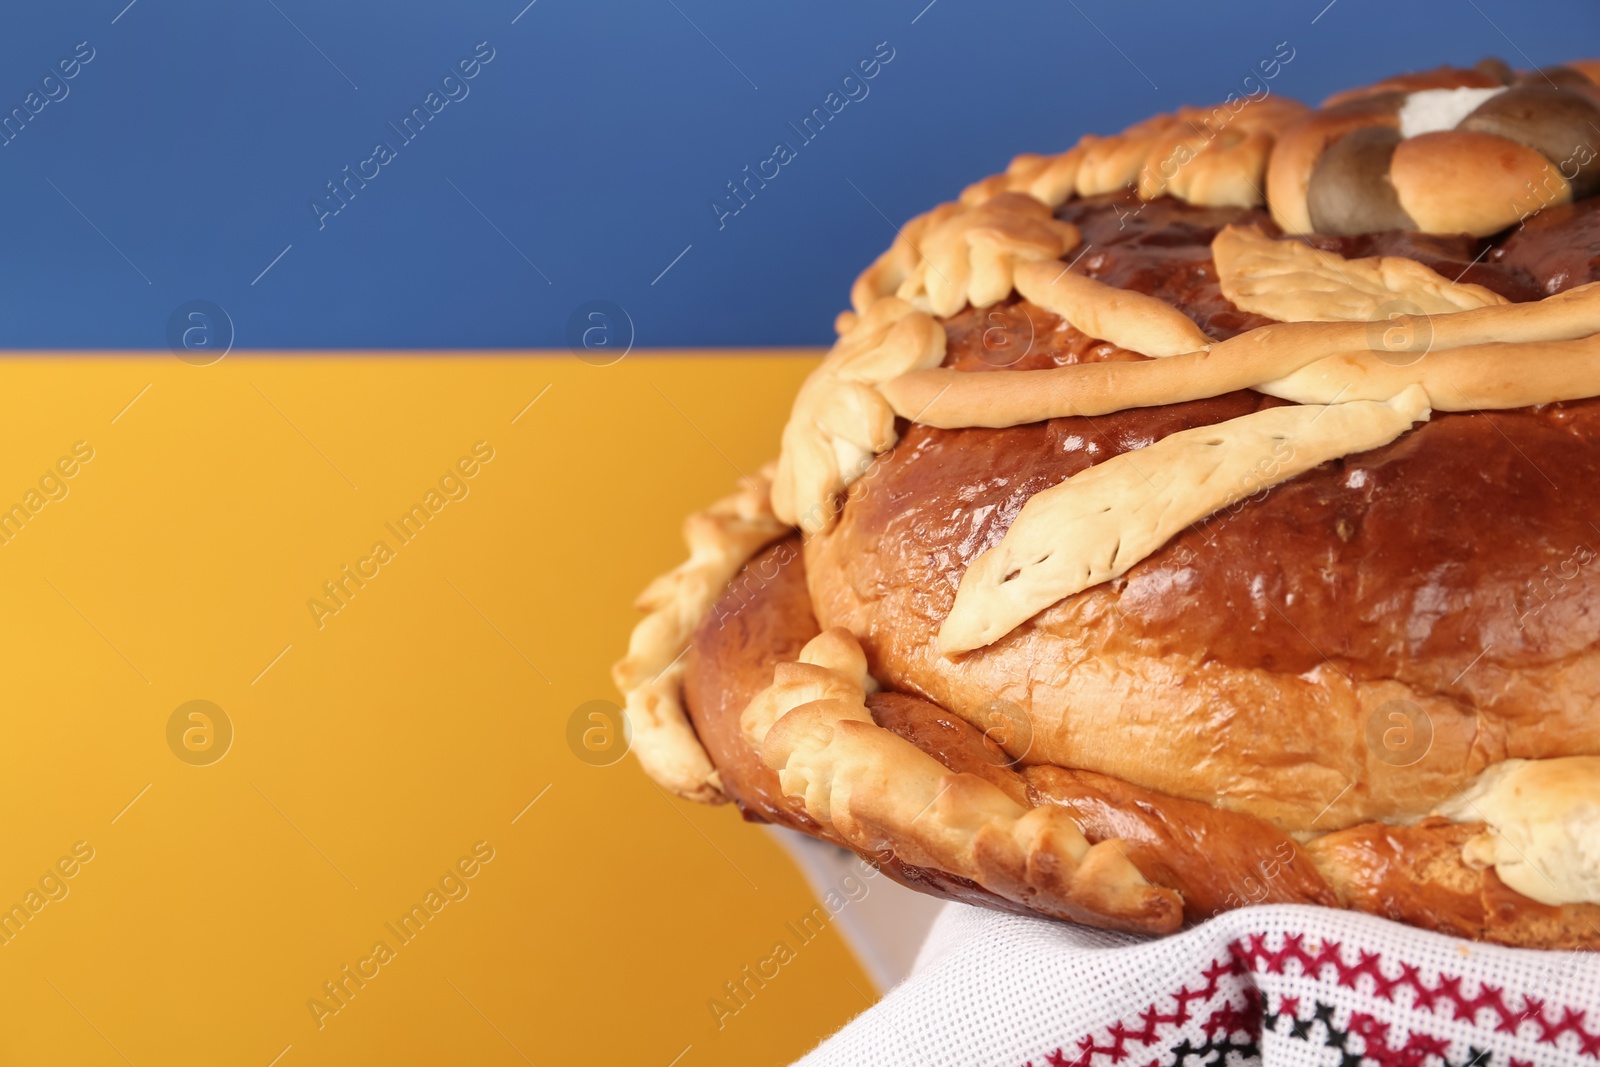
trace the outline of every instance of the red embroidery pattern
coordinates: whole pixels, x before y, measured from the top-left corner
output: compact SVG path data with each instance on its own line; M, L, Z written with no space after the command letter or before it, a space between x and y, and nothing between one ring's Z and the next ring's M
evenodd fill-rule
M1410 988L1414 993L1413 1008L1419 1011L1451 1011L1453 1020L1476 1023L1479 1012L1487 1009L1495 1015L1494 1032L1516 1035L1520 1024L1530 1020L1539 1030L1536 1041L1553 1045L1564 1033L1576 1034L1582 1054L1600 1060L1600 1033L1584 1027L1586 1011L1564 1007L1558 1017L1544 999L1520 995L1521 1010L1513 1010L1503 989L1485 985L1471 998L1461 992L1462 977L1436 974L1432 986L1421 980L1419 967L1399 962L1399 976L1391 978L1381 968L1382 957L1378 953L1358 952L1359 962L1351 966L1343 960L1341 942L1325 941L1316 953L1305 950L1305 934L1285 934L1283 948L1275 951L1265 948L1266 935L1254 934L1229 944L1228 951L1237 964L1251 971L1282 975L1289 960L1298 962L1304 975L1320 979L1324 967L1333 967L1338 985L1357 990L1357 980L1364 975L1372 980L1372 995L1391 1002L1397 989ZM1356 1017L1352 1016L1352 1029L1356 1029Z
M1120 1020L1107 1029L1108 1041L1103 1044L1088 1034L1077 1041L1077 1055L1071 1058L1061 1047L1046 1055L1047 1067L1089 1067L1096 1055L1109 1056L1111 1063L1122 1063L1132 1052L1130 1045L1147 1048L1156 1042L1164 1028L1183 1027L1193 1018L1189 1007L1193 1001L1203 1003L1216 997L1220 990L1220 978L1247 974L1245 967L1237 961L1222 962L1214 960L1202 973L1206 984L1192 988L1186 985L1172 995L1177 1009L1166 1013L1159 1011L1153 1003L1138 1015L1139 1023L1136 1028ZM1260 1028L1260 998L1253 989L1246 989L1244 1008L1236 1008L1228 1002L1211 1012L1202 1026L1209 1042L1226 1039L1239 1030L1253 1036ZM1023 1067L1033 1067L1031 1061Z
M1153 1002L1136 1016L1137 1023L1120 1020L1105 1029L1104 1036L1086 1035L1045 1055L1046 1067L1091 1067L1096 1062L1122 1064L1138 1050L1145 1053L1166 1043L1162 1056L1176 1056L1174 1064L1223 1062L1211 1058L1230 1050L1254 1057L1263 1024L1264 1007L1259 992L1246 984L1241 1006L1228 999L1209 1013L1201 1025L1206 1041L1199 1045L1187 1040L1173 1046L1177 1031L1198 1017L1194 1009L1243 983L1221 981L1258 974L1285 975L1288 964L1297 963L1301 975L1362 992L1360 978L1369 979L1371 996L1393 1003L1397 990L1412 990L1412 1009L1478 1025L1480 1012L1492 1013L1488 1032L1517 1035L1522 1024L1530 1021L1537 1029L1536 1042L1554 1045L1564 1034L1573 1033L1582 1054L1600 1061L1600 1032L1585 1027L1586 1010L1550 1006L1544 998L1507 993L1499 987L1484 985L1471 997L1462 992L1462 977L1440 974L1425 982L1418 967L1400 961L1396 977L1386 973L1382 954L1358 950L1356 964L1345 962L1341 942L1324 940L1316 951L1307 950L1305 934L1285 934L1282 949L1269 949L1266 934L1252 934L1227 945L1228 961L1214 960L1201 974L1204 983L1186 984L1170 996L1176 1007L1163 1013ZM1381 1067L1423 1067L1432 1059L1448 1064L1449 1041L1431 1034L1404 1029L1366 1012L1352 1011L1347 1030L1332 1026L1332 1006L1318 1002L1314 1016L1299 1019L1300 997L1283 996L1274 1011L1265 1012L1266 1029L1274 1033L1278 1018L1291 1018L1290 1036L1306 1040L1308 1024L1316 1020L1327 1032L1327 1044L1338 1047L1349 1065L1369 1061ZM1494 1058L1473 1048L1467 1061L1475 1067L1490 1067ZM1343 1043L1352 1035L1361 1037L1365 1050L1359 1055L1347 1051ZM1511 1058L1507 1067L1534 1067L1528 1062ZM1158 1067L1160 1056L1145 1066Z

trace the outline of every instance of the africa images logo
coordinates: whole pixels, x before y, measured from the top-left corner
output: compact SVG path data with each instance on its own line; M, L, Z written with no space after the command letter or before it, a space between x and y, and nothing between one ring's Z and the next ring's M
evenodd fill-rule
M309 204L320 230L325 228L327 219L340 213L369 182L379 177L383 168L397 158L400 150L421 135L431 120L441 114L449 104L463 102L472 90L467 83L477 76L496 57L496 51L486 40L475 45L472 56L462 59L441 78L439 90L429 90L420 105L414 107L396 125L392 120L387 124L397 137L393 142L387 139L376 141L370 156L357 162L353 172L350 165L344 165L341 179L326 182L327 194L311 198Z
M738 215L768 182L779 177L783 168L797 158L801 147L808 145L820 135L832 119L842 113L849 104L865 100L870 92L869 81L877 76L895 57L896 51L886 40L875 45L872 57L861 60L843 76L838 90L828 91L821 104L802 117L798 125L791 121L787 125L796 137L775 142L772 155L756 164L754 172L748 164L742 169L743 179L726 181L727 195L708 202L719 231L724 228L728 218Z
M306 1005L318 1030L324 1029L327 1020L349 1007L356 995L398 957L399 951L413 942L451 903L465 900L471 892L471 882L496 856L496 850L486 839L473 844L471 852L458 858L425 893L396 919L384 923L385 935L374 941L368 954L357 959L353 965L345 964L333 978L325 981L319 993L307 999Z
M431 487L395 519L384 523L384 528L393 539L394 545L382 537L374 541L368 553L356 559L355 564L344 563L334 578L322 582L322 595L308 598L307 607L313 622L318 630L323 629L328 618L337 615L350 605L356 595L382 573L382 568L397 558L399 549L411 544L448 504L466 499L471 491L470 481L496 456L493 446L484 439L473 444L470 453L461 456L437 479L437 488Z

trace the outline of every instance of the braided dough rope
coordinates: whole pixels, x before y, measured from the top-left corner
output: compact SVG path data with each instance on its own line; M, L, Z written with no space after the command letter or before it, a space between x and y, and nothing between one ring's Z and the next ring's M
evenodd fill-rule
M983 264L977 255L985 240L1000 246L1014 241L1013 261L1056 258L1078 244L1077 230L1034 208L1019 206L1018 197L1032 198L1051 210L1071 198L1132 189L1147 200L1167 194L1197 205L1254 207L1262 204L1266 166L1277 135L1307 112L1304 105L1281 96L1246 102L1236 111L1222 103L1212 108L1184 107L1173 114L1156 116L1109 137L1084 136L1071 150L1054 155L1023 154L1014 158L1005 172L968 185L956 203L943 204L907 222L887 251L862 272L851 289L852 312L842 312L836 327L843 334L876 300L896 294L945 316L961 309L958 291L968 285L972 305L982 307L1009 294L999 279L1005 265ZM985 208L999 208L1001 242L984 236L964 260L960 233L989 226ZM1035 256L1040 224L1071 237L1056 254ZM964 282L967 272L969 262L974 280Z
M909 864L934 868L972 880L990 891L1046 914L1115 929L1152 933L1174 932L1182 922L1182 898L1176 891L1150 885L1113 839L1090 845L1065 811L1054 806L1026 807L977 775L952 772L909 741L876 725L863 700L872 682L860 644L846 629L832 628L808 642L796 663L778 665L773 684L751 701L740 722L747 738L778 775L784 794L803 800L807 812L863 853L889 850Z
M1272 96L1246 103L1236 112L1222 104L1212 108L1182 107L1175 113L1151 117L1114 136L1103 138L1088 146L1079 170L1076 190L1080 196L1092 196L1131 187L1147 200L1166 193L1199 205L1253 207L1263 203L1262 185L1267 163L1276 135L1307 112L1304 104L1282 97Z
M938 428L1005 427L1069 416L1095 416L1124 409L1186 402L1249 387L1300 402L1332 403L1335 398L1388 399L1409 384L1424 384L1437 411L1506 408L1600 394L1600 353L1590 335L1600 332L1600 285L1597 281L1533 303L1491 305L1446 315L1401 315L1378 323L1310 322L1267 325L1201 350L1149 361L1096 363L992 374L970 374L943 368L915 371L884 383L880 390L898 415ZM1376 396L1377 382L1391 391Z
M1278 134L1307 112L1306 105L1282 96L1271 96L1247 103L1237 114L1226 116L1220 128L1212 129L1212 121L1222 109L1180 108L1175 117L1177 121L1153 139L1137 178L1137 192L1143 199L1152 199L1165 193L1196 205L1254 207L1264 203L1264 177L1270 154Z
M878 390L879 383L918 369L935 367L944 359L946 339L944 328L928 314L897 298L885 298L872 305L837 342L819 367L803 382L782 435L782 449L772 487L772 508L778 518L811 534L831 527L836 517L835 497L862 474L875 456L893 446L897 438L894 412Z
M1546 76L1515 76L1507 68L1497 78L1480 71L1443 68L1423 75L1411 75L1330 98L1327 105L1284 130L1273 149L1267 170L1267 194L1274 220L1288 233L1350 234L1390 229L1489 236L1540 210L1600 192L1600 95L1582 70L1568 69L1578 84L1552 84Z
M1134 124L1117 134L1101 138L1089 147L1079 167L1076 190L1080 197L1100 195L1137 186L1137 179L1155 145L1180 127L1181 123L1175 114L1159 114Z
M1600 333L1573 340L1483 344L1432 352L1404 365L1396 365L1388 353L1352 352L1321 358L1282 378L1257 384L1254 388L1263 393L1302 404L1332 403L1338 400L1376 400L1395 395L1395 391L1414 385L1424 388L1437 411L1458 412L1509 409L1600 395Z
M1305 105L1284 97L1272 96L1244 103L1237 112L1223 103L1210 108L1183 107L1173 114L1153 117L1110 137L1085 136L1072 149L1055 155L1023 154L1014 158L1006 171L971 184L961 193L960 202L976 206L1004 192L1024 192L1055 208L1075 195L1090 196L1132 187L1146 200L1167 194L1196 205L1253 207L1262 204L1262 182L1275 135L1307 112Z
M1240 310L1268 316L1281 322L1324 321L1377 321L1402 308L1409 314L1442 314L1508 302L1506 298L1480 285L1455 283L1411 258L1389 256L1352 259L1317 249L1295 239L1269 239L1258 228L1227 225L1212 242L1211 249L1222 294Z
M1574 190L1557 167L1561 160L1552 161L1537 150L1502 136L1462 128L1420 134L1402 141L1395 148L1388 173L1401 207L1415 223L1415 229L1425 233L1469 233L1479 237L1494 234L1545 207L1572 202ZM1464 172L1476 175L1477 182L1463 181Z
M1600 88L1517 84L1454 129L1430 131L1402 140L1400 112L1412 96L1499 85L1497 78L1479 71L1442 68L1339 94L1313 113L1296 101L1276 95L1208 108L1187 107L1140 122L1111 137L1084 136L1071 150L1054 155L1022 154L1004 172L969 185L955 203L943 204L905 224L888 250L861 273L851 290L852 310L840 313L835 328L843 335L876 300L898 294L947 315L959 309L959 283L936 256L932 266L949 281L928 284L924 242L965 216L1001 197L1030 196L1052 209L1070 198L1133 189L1145 200L1167 194L1196 205L1255 207L1265 204L1288 233L1341 233L1398 226L1432 232L1492 233L1539 209L1585 195L1600 182L1600 137L1591 138L1580 112ZM1364 134L1339 150L1339 166L1320 167L1333 144L1354 131ZM1327 216L1314 226L1309 201L1315 176ZM1568 65L1573 77L1600 77L1600 62L1580 61ZM983 306L998 298L980 276L973 304ZM1567 145L1573 129L1582 134L1577 145ZM1352 230L1336 220L1365 221Z
M624 697L633 750L647 774L661 786L687 799L715 805L727 801L717 784L715 768L698 739L682 705L683 654L695 630L741 566L759 550L788 531L788 526L774 517L768 500L775 464L768 463L754 477L744 479L740 490L685 518L683 529L690 556L684 563L656 579L638 596L636 607L649 613L632 630L627 655L612 667L612 678Z
M1219 423L1174 433L1146 447L1103 461L1028 499L999 543L978 556L962 575L953 607L939 631L939 650L947 656L988 645L1057 601L1123 574L1186 527L1220 509L1337 457L1381 447L1430 416L1427 394L1414 384L1391 400L1272 408Z
M1100 138L1087 134L1069 151L1053 155L1026 153L1014 157L1004 173L990 176L972 184L962 191L959 199L962 204L971 206L983 203L1002 193L1009 192L1025 193L1055 209L1073 196L1081 163L1088 150Z

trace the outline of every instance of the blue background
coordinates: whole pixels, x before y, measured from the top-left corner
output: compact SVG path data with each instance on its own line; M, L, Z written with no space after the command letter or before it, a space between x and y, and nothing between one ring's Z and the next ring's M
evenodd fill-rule
M240 348L562 347L578 307L599 299L625 308L639 346L825 344L854 274L891 241L896 225L1027 150L1062 150L1084 132L1111 132L1161 109L1219 100L1284 40L1295 54L1271 87L1306 101L1398 71L1499 55L1519 67L1600 53L1600 5L1511 2L1114 3L1109 0L759 3L725 0L376 2L287 0L56 0L6 6L0 28L0 113L19 106L58 61L87 39L96 58L0 152L4 268L0 344L12 348L163 348L174 309L199 298L227 309ZM720 228L709 203L781 139L883 40L895 58L747 207ZM390 129L483 40L496 58L340 212L319 222L309 204Z

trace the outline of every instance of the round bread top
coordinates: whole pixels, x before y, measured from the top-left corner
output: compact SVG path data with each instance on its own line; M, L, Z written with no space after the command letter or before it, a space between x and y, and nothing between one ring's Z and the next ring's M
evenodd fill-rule
M786 432L772 500L778 516L808 532L807 567L818 622L856 633L883 685L920 694L976 723L994 700L1013 702L1033 724L1024 759L1110 773L1165 792L1251 811L1297 832L1426 814L1496 761L1600 752L1600 617L1592 613L1600 525L1600 392L1600 212L1586 167L1542 156L1586 125L1600 93L1594 63L1519 75L1489 61L1472 70L1442 68L1340 95L1315 112L1271 96L1232 113L1185 108L1053 157L1026 156L911 224L857 282L838 346L802 391ZM1371 741L1398 714L1420 748L1398 755Z
M1600 752L1600 612L1600 400L1579 400L1504 411L1441 413L1387 446L1334 460L1249 496L1189 527L1123 575L1069 597L987 646L956 656L938 654L938 634L969 566L1001 541L1028 500L1103 461L1137 452L1169 436L1286 404L1252 389L1197 400L993 428L940 428L899 419L897 444L875 459L848 491L837 524L808 543L808 573L819 622L857 633L882 684L922 695L977 723L995 699L1026 709L1033 725L1023 760L1105 772L1155 789L1258 814L1296 832L1425 815L1494 761ZM1260 209L1206 207L1124 193L1069 200L1055 211L1083 234L1069 270L1171 304L1219 342L1271 324L1271 318L1241 311L1222 294L1210 244L1228 224L1279 231ZM1400 255L1515 302L1528 302L1600 279L1595 240L1600 199L1548 209L1521 228L1490 238L1405 232L1305 236L1306 244L1343 256ZM1052 312L1018 296L937 318L946 343L942 366L962 374L1006 374L1106 362L1148 362L1146 357L1090 336ZM1425 747L1396 756L1368 743L1369 720L1383 707L1427 731Z

